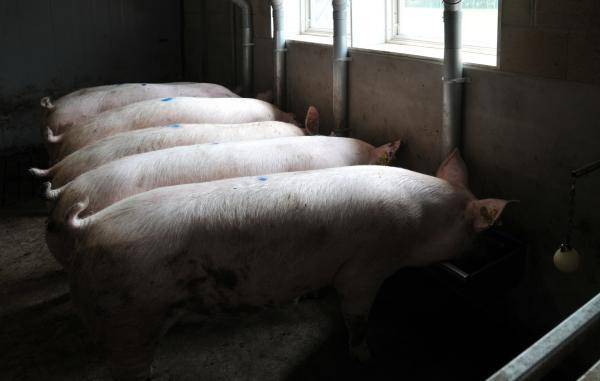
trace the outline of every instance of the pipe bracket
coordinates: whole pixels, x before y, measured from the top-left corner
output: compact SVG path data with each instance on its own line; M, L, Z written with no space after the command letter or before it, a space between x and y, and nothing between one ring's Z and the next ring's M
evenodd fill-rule
M346 62L351 62L352 60L352 58L350 57L338 57L340 58L336 58L335 61Z
M442 81L446 83L462 83L460 84L467 83L471 83L471 79L468 77L464 77L462 78L458 78L446 80L445 78L442 78Z
M274 49L274 52L281 53L285 53L289 50L287 49Z

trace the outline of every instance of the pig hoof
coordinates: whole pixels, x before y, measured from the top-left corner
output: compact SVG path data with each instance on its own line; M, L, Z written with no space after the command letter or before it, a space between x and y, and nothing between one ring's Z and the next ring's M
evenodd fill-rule
M371 353L369 348L366 342L363 343L355 346L350 347L350 356L351 356L353 360L357 361L362 364L364 364L368 363L371 359Z

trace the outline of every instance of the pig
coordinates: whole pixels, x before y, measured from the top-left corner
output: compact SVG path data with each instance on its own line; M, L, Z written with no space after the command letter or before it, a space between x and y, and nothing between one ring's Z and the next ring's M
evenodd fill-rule
M120 200L155 188L180 184L204 182L227 178L324 168L368 164L387 165L400 145L400 141L376 148L365 142L355 139L318 136L290 137L264 140L192 145L161 150L126 157L106 164L83 174L63 187L51 190L48 182L47 198L56 201L49 218L46 241L51 253L68 270L73 250L73 243L63 227L65 214L72 205L88 195L89 203L84 215L93 214Z
M77 129L70 129L59 135L54 135L49 128L47 140L51 160L59 160L71 153L96 141L117 133L177 123L191 123L232 124L271 121L281 121L291 123L295 123L293 115L281 111L271 104L259 100L247 98L199 98L185 97L173 98L169 97L136 103L116 109L106 111L91 119L87 125Z
M109 162L131 155L179 146L207 143L220 143L234 141L256 140L283 137L317 135L319 128L319 115L316 107L310 106L305 119L305 127L301 128L293 124L274 121L224 125L210 124L175 124L167 126L136 130L112 135L80 149L70 154L48 169L31 168L29 172L34 176L40 178L51 178L54 187L59 188L83 173Z
M42 98L41 105L46 111L46 120L43 126L43 134L48 127L54 134L61 133L73 126L83 124L92 117L105 111L142 101L158 98L183 96L196 97L227 98L239 96L222 86L208 83L168 83L162 84L128 83L129 84L101 86L79 90L60 98L53 103L49 97Z
M160 335L188 310L210 314L284 303L301 294L332 285L340 299L340 305L348 330L351 356L365 360L369 355L366 334L369 311L381 283L399 269L408 266L425 266L461 255L479 232L493 226L509 201L498 199L478 200L468 189L466 167L456 150L440 167L436 178L397 167L375 166L356 166L256 176L160 188L125 199L85 218L79 217L87 208L87 199L75 204L66 215L68 230L78 241L69 278L73 302L91 332L107 350L109 363L115 378L123 380L147 379Z

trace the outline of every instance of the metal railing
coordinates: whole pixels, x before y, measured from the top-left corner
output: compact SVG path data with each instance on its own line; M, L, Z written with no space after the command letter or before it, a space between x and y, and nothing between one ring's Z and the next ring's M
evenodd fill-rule
M583 339L600 321L600 293L526 350L489 378L486 381L506 381L539 380L559 363L559 359L565 356L574 349L574 345L579 339Z

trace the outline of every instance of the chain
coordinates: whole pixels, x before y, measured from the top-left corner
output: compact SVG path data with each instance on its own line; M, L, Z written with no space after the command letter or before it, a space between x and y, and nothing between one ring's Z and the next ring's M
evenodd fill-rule
M569 203L567 230L565 244L567 249L570 249L571 245L571 240L574 222L575 203L576 183L577 177L573 176L572 179L569 195L570 198Z
M571 240L573 231L574 223L575 204L576 182L577 178L587 175L597 170L600 170L600 161L596 161L587 165L583 167L572 171L571 174L571 184L569 196L570 196L569 204L567 229L565 242L561 245L561 249L566 250L571 249Z

